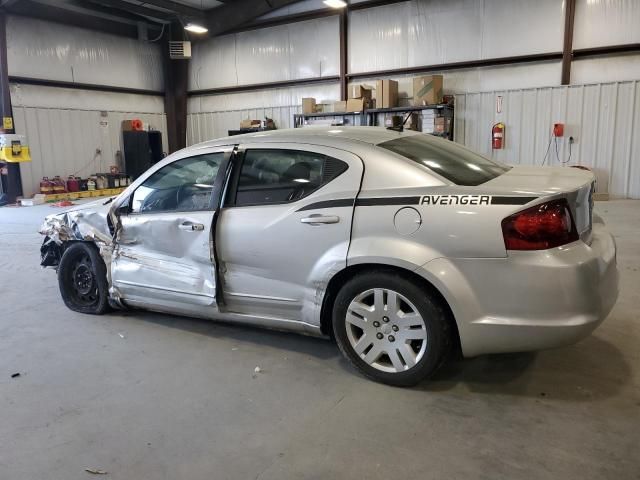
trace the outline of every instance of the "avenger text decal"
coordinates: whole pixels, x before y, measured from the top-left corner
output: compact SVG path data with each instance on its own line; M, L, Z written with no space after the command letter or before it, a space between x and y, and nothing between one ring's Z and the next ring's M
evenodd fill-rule
M427 196L423 196L421 200L421 205L490 205L492 196L488 195L429 195Z

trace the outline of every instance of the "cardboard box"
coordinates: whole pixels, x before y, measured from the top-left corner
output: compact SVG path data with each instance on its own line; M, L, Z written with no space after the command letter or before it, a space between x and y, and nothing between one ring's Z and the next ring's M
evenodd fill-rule
M333 102L333 112L346 112L347 110L347 103L348 102L344 101Z
M419 114L414 112L415 113L411 113L404 126L406 130L407 129L410 130L418 131L420 130L419 126L420 116Z
M359 112L363 111L365 104L365 102L363 98L358 98L356 99L350 99L346 101L346 112Z
M386 116L385 114L385 127L398 127L403 124L402 123L404 119L401 115L391 115L387 114Z
M432 133L434 132L435 124L435 118L431 116L428 116L422 115L421 120L420 130L424 133Z
M259 128L261 127L261 122L260 120L248 119L242 119L240 123L240 129L244 129Z
M447 133L450 131L451 119L447 117L436 117L434 120L434 131L437 133Z
M316 112L316 102L315 98L302 98L302 113L305 114L311 114Z
M372 99L372 88L364 85L352 85L349 87L348 98L351 99Z
M390 108L398 106L398 82L393 80L378 80L376 83L376 102L377 108Z
M433 105L442 103L443 91L443 79L442 75L432 75L428 76L417 77L413 79L414 106Z

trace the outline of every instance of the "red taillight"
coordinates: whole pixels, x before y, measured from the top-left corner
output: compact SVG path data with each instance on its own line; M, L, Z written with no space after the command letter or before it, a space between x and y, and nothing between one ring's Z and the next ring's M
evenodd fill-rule
M553 248L576 241L579 237L567 202L564 198L535 206L509 216L502 221L502 228L505 244L507 250L539 250Z

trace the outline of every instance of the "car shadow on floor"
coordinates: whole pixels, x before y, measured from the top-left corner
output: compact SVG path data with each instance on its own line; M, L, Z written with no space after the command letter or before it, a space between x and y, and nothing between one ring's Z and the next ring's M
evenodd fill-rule
M313 356L319 359L328 359L340 356L340 352L334 342L321 338L303 335L299 333L273 330L244 324L240 325L235 323L216 320L216 321L186 317L181 317L165 314L140 311L118 312L122 315L129 315L134 316L139 320L181 330L208 336L212 338L226 339L243 343L250 343Z
M428 381L422 383L417 388L430 392L443 392L462 387L471 392L522 396L571 401L592 401L613 396L630 381L632 371L622 353L615 345L595 336L591 336L578 344L546 351L488 355L470 359L452 358Z
M592 401L613 396L631 380L631 369L620 350L613 344L592 335L578 344L546 351L487 355L469 359L452 358L430 379L419 384L416 389L433 393L461 390L480 394L509 395L570 401ZM320 338L244 325L139 311L119 313L124 316L135 316L138 320L203 335L214 338L254 344L312 356L319 359L339 359L336 363L341 369L355 376L360 375L340 353L335 342Z

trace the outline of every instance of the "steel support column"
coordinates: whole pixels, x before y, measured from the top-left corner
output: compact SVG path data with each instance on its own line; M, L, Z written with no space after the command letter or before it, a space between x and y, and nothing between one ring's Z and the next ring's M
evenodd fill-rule
M14 130L7 61L6 17L4 12L0 11L0 133L13 134ZM16 202L17 197L22 195L22 187L19 163L8 163L0 162L0 196L2 196L0 201L12 203Z
M341 10L339 20L339 28L340 60L340 82L341 100L347 100L348 96L348 80L347 76L348 72L348 19L349 15L348 6Z
M566 0L565 7L564 39L563 48L561 83L563 85L569 85L571 76L571 65L573 54L572 48L575 13L576 0Z
M187 106L188 66L188 60L184 59L178 60L171 60L169 54L169 40L184 41L184 33L181 25L173 23L165 34L162 45L164 66L165 109L167 125L169 154L186 147Z

